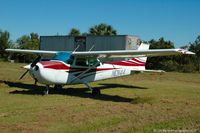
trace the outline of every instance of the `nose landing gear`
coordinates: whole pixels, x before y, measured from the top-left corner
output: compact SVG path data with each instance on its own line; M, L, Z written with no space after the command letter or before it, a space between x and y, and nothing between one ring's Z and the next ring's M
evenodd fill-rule
M46 85L46 90L42 92L42 95L46 95L49 94L49 85Z

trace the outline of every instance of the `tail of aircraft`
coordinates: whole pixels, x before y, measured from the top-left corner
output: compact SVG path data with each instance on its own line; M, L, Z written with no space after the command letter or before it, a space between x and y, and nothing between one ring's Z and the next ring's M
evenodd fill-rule
M138 49L140 51L144 50L148 50L150 45L145 43L141 43L141 44ZM138 57L140 58L136 58L146 63L147 59L147 57Z
M139 57L135 58L131 58L129 61L128 59L128 62L132 62L133 64L131 69L134 71L134 70L137 71L144 71L145 70L146 60L147 62L147 57ZM138 51L147 50L149 49L149 44L144 43L140 43L142 44L138 47Z
M133 71L144 71L146 70L145 67L147 59L147 57L136 57L138 58L134 57L136 58L132 58L126 61L121 61L109 62L108 64L116 65L122 67L128 68ZM147 50L149 49L149 44L141 43L141 44L138 49L138 51Z

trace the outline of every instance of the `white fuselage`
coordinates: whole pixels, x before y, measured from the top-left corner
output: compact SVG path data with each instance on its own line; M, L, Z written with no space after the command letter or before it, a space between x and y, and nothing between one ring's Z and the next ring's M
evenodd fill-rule
M68 66L70 65L63 63L65 62L59 62L64 64L69 67L67 67L62 69L51 68L47 68L39 62L36 65L40 68L37 70L35 70L35 68L30 69L30 72L31 76L39 82L43 84L49 85L56 84L60 85L71 84L87 83L95 81L100 80L111 78L128 75L131 73L131 69L123 67L120 67L116 65L106 64L102 64L99 66L94 68L78 66Z

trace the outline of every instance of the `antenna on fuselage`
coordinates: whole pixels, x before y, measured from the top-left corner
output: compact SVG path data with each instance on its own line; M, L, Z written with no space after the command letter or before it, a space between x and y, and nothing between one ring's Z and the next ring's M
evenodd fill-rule
M73 52L75 52L80 46L81 45L78 45Z

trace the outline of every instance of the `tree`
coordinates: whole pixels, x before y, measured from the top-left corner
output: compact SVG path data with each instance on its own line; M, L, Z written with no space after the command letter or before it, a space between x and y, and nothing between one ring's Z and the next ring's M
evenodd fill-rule
M190 43L190 45L189 50L195 53L196 53L197 57L200 57L200 34L193 43Z
M0 29L0 57L4 57L2 58L6 57L6 54L5 49L9 47L11 44L12 43L10 39L10 33L7 31L1 31Z
M39 35L36 33L30 33L30 35L24 35L22 36L18 39L17 40L18 48L23 49L28 49L35 50L39 49L39 44L40 40L39 39ZM26 55L26 56L22 54L15 54L13 58L17 58L20 62L31 62L35 57L36 59L36 55Z
M40 39L39 40L39 35L37 33L33 33L33 31L30 35L32 46L33 49L39 49Z
M81 34L79 29L73 28L72 28L69 33L68 35L73 36L80 36L80 34Z
M39 37L37 33L30 33L30 35L25 35L21 36L18 40L17 38L18 47L21 49L39 49L39 40L40 42Z
M174 56L167 56L163 57L152 57L148 58L146 67L148 68L146 69L160 69L168 71L173 71L177 70L178 65L176 61L174 61ZM165 41L163 37L162 37L157 41L153 39L149 41L150 47L150 49L170 49L174 48L174 46L173 42L169 41Z
M89 29L89 34L94 35L117 35L117 31L110 25L109 25L102 23L98 25L96 25L94 26Z
M30 48L31 44L31 41L29 40L31 40L29 36L28 35L25 35L21 36L21 37L17 39L18 47L21 49L31 49L31 46Z
M200 34L193 43L190 43L189 50L195 53L196 53L196 59L197 69L200 73Z

